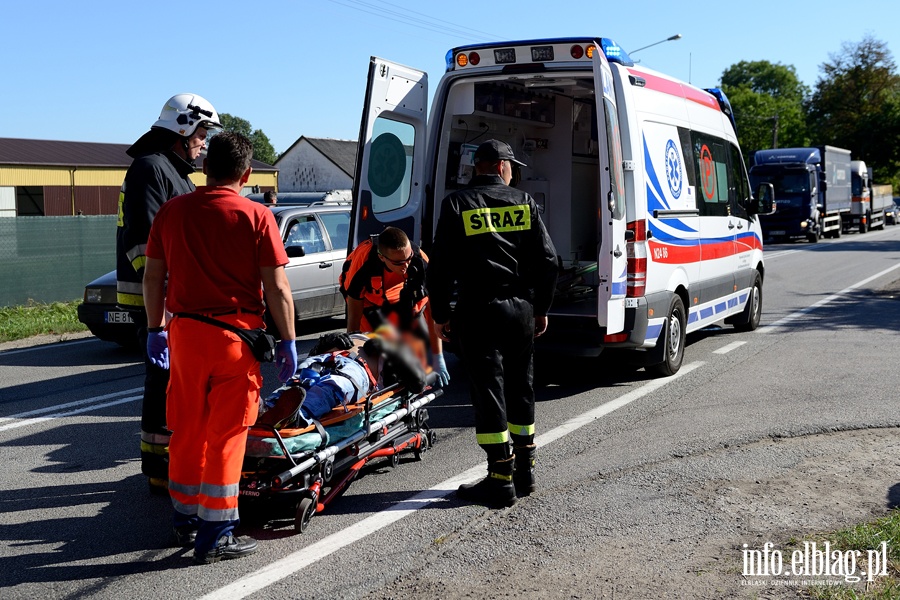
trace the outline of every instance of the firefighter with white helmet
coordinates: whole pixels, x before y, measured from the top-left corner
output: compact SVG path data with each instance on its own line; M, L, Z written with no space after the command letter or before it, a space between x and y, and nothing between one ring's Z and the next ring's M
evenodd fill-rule
M173 96L164 104L156 123L125 152L135 160L127 171L119 196L117 232L117 301L119 305L142 310L144 306L142 282L146 258L145 249L153 219L162 204L173 197L194 191L195 187L188 176L194 172L194 162L205 149L208 132L222 129L218 114L210 102L195 93L181 93ZM144 349L146 370L141 423L141 444L142 472L149 477L151 490L166 493L168 473L167 449L170 433L166 428L165 401L168 372L150 363L146 356L146 312L143 323L139 323L139 346Z

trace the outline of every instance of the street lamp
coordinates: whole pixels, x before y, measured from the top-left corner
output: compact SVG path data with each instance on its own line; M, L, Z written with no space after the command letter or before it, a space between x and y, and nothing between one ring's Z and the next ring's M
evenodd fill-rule
M633 55L635 52L640 51L645 49L665 42L674 41L678 40L682 38L682 34L675 34L675 35L640 48L628 52L629 55Z

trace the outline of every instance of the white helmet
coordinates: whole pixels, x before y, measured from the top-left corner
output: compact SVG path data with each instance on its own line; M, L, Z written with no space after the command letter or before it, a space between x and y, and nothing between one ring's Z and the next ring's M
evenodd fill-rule
M199 95L188 93L180 93L170 98L164 106L157 121L151 128L161 128L170 130L183 137L190 137L199 126L208 129L222 129L218 114L213 106L205 99Z

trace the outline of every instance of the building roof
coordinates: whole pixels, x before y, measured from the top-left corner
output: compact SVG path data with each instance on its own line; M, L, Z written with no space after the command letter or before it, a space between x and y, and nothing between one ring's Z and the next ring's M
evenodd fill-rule
M304 139L312 146L331 161L346 174L352 179L355 175L355 171L358 141L323 138L314 138L302 136L287 150L281 156L285 156ZM276 160L276 164L280 161Z
M59 141L10 138L0 138L0 165L31 166L97 167L116 168L128 168L133 159L125 153L131 144ZM275 171L276 167L253 159L252 168L257 171Z

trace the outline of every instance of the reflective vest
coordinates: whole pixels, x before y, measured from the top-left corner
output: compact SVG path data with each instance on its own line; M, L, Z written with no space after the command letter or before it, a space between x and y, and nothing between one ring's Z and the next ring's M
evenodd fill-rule
M422 313L428 300L425 288L425 272L427 265L427 258L416 245L412 244L413 258L408 266L405 279L388 271L378 256L377 247L372 240L366 240L350 253L344 263L340 277L340 291L344 297L362 300L364 304L363 315L373 329L377 328L384 320L389 320L401 330L409 330L414 320ZM398 281L393 284L394 275Z

